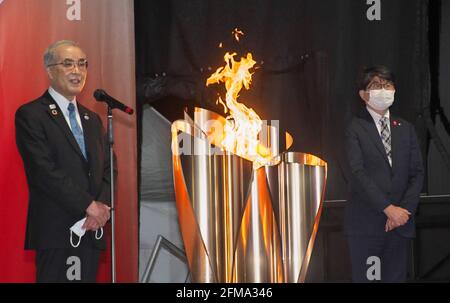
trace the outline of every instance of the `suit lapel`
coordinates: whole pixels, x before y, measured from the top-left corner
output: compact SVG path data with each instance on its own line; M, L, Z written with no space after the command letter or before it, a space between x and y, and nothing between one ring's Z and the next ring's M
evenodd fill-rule
M66 120L62 111L57 104L50 95L47 90L42 99L47 108L47 112L51 118L58 126L64 134L67 139L76 152L84 159L84 157L78 144Z
M401 125L395 117L391 116L390 122L391 136L391 146L392 160L392 164L393 170L394 170L398 162L398 154L401 134L400 135L401 129L398 127L401 127Z
M362 125L371 140L375 145L378 151L380 152L387 163L390 166L388 158L383 144L380 135L373 119L369 112L365 109L364 109L360 116L362 119Z

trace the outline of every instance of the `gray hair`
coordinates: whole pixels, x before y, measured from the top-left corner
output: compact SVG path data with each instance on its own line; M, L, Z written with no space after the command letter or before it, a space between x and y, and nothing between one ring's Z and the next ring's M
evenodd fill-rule
M44 61L44 67L47 67L54 62L56 49L60 46L64 45L69 46L74 46L80 48L80 47L76 42L69 40L61 40L54 43L49 46L48 47L44 53L43 59Z

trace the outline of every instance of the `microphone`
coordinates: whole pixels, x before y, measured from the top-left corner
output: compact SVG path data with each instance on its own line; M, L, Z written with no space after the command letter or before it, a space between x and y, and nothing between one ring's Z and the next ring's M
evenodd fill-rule
M112 109L116 108L130 115L134 113L134 110L126 105L110 96L102 89L96 89L93 95L96 100L100 102L104 102L108 104L108 106Z

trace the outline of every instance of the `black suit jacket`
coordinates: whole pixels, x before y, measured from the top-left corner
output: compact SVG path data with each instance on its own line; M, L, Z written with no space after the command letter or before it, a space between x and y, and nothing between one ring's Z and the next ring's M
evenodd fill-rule
M16 128L16 143L23 160L29 189L29 203L26 232L25 249L66 248L70 247L70 227L79 220L86 216L85 210L93 200L110 204L110 170L109 153L103 127L99 116L78 103L78 109L82 124L87 154L87 161L83 156L79 147L60 109L49 93L45 92L40 98L22 106L17 110L15 118ZM105 248L105 236L98 240L94 239L94 232L88 231L82 239L80 246L96 247L101 249Z
M383 211L389 204L400 206L410 211L412 215L408 223L394 230L405 237L415 237L414 215L418 205L423 182L423 172L422 159L416 134L413 126L404 120L391 115L390 119L392 162L391 168L381 139L373 119L365 108L358 117L353 118L346 132L346 151L351 172L350 177L350 194L346 208L345 221L345 232L350 235L384 235L387 218Z

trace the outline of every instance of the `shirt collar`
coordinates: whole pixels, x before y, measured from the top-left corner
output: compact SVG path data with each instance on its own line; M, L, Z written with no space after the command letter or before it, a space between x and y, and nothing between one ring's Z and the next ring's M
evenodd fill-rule
M49 93L56 102L60 108L63 112L67 112L68 110L68 105L71 103L73 103L75 107L75 111L77 112L78 111L76 97L71 101L70 101L61 94L54 89L54 88L50 86L48 90Z
M366 106L366 108L372 117L377 126L379 122L379 121L382 117L382 116L370 108L371 107ZM389 109L388 109L384 116L388 118L388 121L390 118L390 113Z

